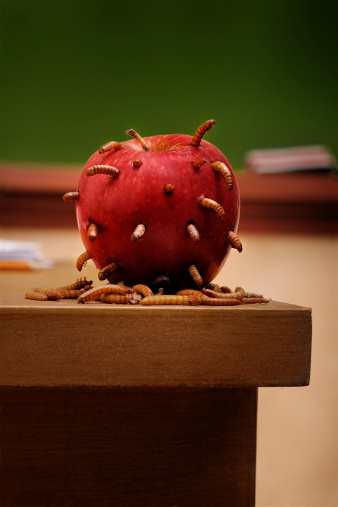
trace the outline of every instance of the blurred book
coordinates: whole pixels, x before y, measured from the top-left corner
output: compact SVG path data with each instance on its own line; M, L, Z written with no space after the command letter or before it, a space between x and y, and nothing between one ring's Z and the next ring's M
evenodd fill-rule
M246 167L257 173L268 174L304 171L333 171L338 167L334 156L330 150L326 147L321 145L314 145L312 146L306 146L287 148L273 149L252 150L246 153L245 160Z
M54 265L53 261L47 259L41 251L39 243L22 241L17 241L4 239L0 239L0 270L20 270L43 269L51 269Z

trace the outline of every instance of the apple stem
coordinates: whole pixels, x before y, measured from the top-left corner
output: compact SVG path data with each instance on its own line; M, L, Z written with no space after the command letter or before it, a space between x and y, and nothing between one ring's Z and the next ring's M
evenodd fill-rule
M215 124L215 120L208 120L199 127L195 133L193 137L191 142L191 146L195 147L199 147L199 146L201 142L202 138L207 131L211 131L212 130L212 126Z
M188 269L189 273L196 284L197 286L202 287L204 282L198 270L194 264L190 265Z
M86 175L88 176L92 176L98 174L103 174L108 175L115 178L119 175L120 171L116 168L111 166L103 165L95 165L91 167L89 167L86 171Z
M225 218L225 212L222 206L217 202L209 198L203 198L201 202L201 205L206 208L210 209L218 214L218 215L223 221Z
M198 231L194 224L193 225L192 223L187 226L187 231L189 236L194 242L198 242L200 240L200 236Z
M75 201L79 199L79 192L69 192L63 195L63 200L66 201Z
M239 251L237 252L242 252L242 244L239 238L233 231L229 231L226 238L230 243L231 247L236 249Z
M145 231L146 229L144 224L141 224L137 225L134 231L131 236L131 240L134 241L138 241L142 239L145 233Z
M98 150L100 154L102 154L108 151L117 150L121 149L122 148L121 144L115 141L112 141L104 145Z
M91 222L88 227L87 230L87 236L90 242L91 242L95 241L98 235L99 231L98 225L96 223L92 222Z
M114 262L110 264L109 264L99 271L98 276L99 280L103 281L104 280L108 278L109 278L110 275L118 269L118 265Z
M217 161L216 162L212 162L210 165L213 170L220 173L228 190L231 191L233 188L233 178L230 170L224 163Z
M126 131L126 134L129 135L135 139L139 141L145 151L150 152L150 149L142 137L133 129L130 129Z

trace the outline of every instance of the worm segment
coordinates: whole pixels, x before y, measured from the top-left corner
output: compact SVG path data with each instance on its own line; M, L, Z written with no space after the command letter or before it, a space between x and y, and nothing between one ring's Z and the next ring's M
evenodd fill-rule
M139 141L145 151L150 152L150 149L142 137L133 129L130 129L126 131L126 134L129 135L135 139Z
M199 147L199 146L201 142L202 138L206 132L212 130L213 125L215 124L215 120L208 120L199 127L195 133L193 137L191 142L191 146L195 147Z
M143 299L138 303L141 305L149 306L158 305L196 305L201 303L202 299L201 297L191 296L185 295L156 295L151 297L147 297Z
M80 195L78 191L76 192L69 192L63 195L63 200L66 201L75 201L79 199L79 195Z
M140 240L143 238L146 229L144 224L138 224L133 232L131 236L131 240L135 242Z
M165 191L168 195L174 192L175 188L172 184L169 183L165 185L164 188Z
M206 160L202 159L197 160L192 162L192 166L196 169L200 169L206 162Z
M89 167L86 171L86 175L88 176L92 176L98 174L103 174L108 175L114 178L115 178L119 175L120 171L116 168L112 166L104 165L96 165Z
M242 248L243 250L242 244L239 238L233 231L229 231L227 235L227 239L230 243L231 247L236 249L239 251L237 252L242 252Z
M62 299L62 294L58 291L54 289L50 289L36 288L34 291L41 294L46 295L49 300L53 300L56 301L60 299Z
M225 212L222 206L217 202L209 198L203 198L201 202L201 205L206 208L210 209L215 212L216 212L219 217L223 220L225 219Z
M231 306L240 305L241 301L239 299L235 299L215 298L203 298L202 301L201 301L203 305L218 306Z
M144 296L145 297L150 297L154 295L152 290L147 286L143 284L138 284L133 286L133 290L138 293Z
M189 224L187 227L187 231L189 236L194 242L198 242L200 240L200 236L198 231L194 224Z
M92 300L99 297L103 294L117 294L124 295L128 293L128 289L124 287L118 286L114 284L107 284L101 286L95 287L85 292L78 297L78 303L84 303L87 301Z
M190 265L188 269L189 273L197 286L202 287L204 282L198 270L194 264Z
M125 304L129 303L132 304L136 304L140 301L141 297L140 295L136 294L127 294L123 295L117 294L102 294L100 297L101 302L105 303L114 304Z
M113 273L118 269L118 265L114 262L110 264L109 264L99 271L98 276L99 280L103 281L104 280L108 278Z
M30 290L26 292L25 297L26 299L44 301L48 299L48 298L46 294L39 293L34 290Z
M58 287L55 289L59 291L66 290L78 290L83 288L87 286L89 286L94 282L86 280L86 277L78 279L75 283L65 286Z
M89 252L87 251L83 252L78 258L76 262L76 267L78 271L81 271L84 266L86 265L87 261L91 259L91 256Z
M212 169L216 172L220 173L228 190L232 190L233 188L233 178L230 170L224 163L217 161L216 162L212 162L210 165Z
M87 236L89 240L89 241L93 242L97 238L99 231L97 224L96 224L93 222L91 222L88 227L87 232Z
M132 164L134 168L138 168L143 164L142 160L134 160L132 163Z
M114 151L118 150L122 148L121 144L115 141L112 141L104 145L98 150L100 154L102 154L106 152L114 150Z

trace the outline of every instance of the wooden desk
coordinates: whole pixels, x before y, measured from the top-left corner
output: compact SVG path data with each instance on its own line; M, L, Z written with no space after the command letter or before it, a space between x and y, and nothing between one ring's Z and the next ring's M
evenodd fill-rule
M3 294L0 308L1 326L2 468L1 505L20 507L29 506L131 506L182 507L253 506L255 502L255 477L257 388L261 386L301 386L309 383L311 348L311 309L275 302L264 305L248 305L236 307L162 307L108 306L97 303L79 305L73 301L35 303L22 298L25 290L37 285L38 278L58 277L58 269L47 273L32 273L25 277L25 288L19 280L22 275L6 273L3 278Z

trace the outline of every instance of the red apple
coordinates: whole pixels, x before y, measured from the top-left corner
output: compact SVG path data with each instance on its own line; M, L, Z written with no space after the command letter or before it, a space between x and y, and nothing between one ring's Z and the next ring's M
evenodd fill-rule
M85 259L90 257L100 270L99 276L101 280L107 278L111 284L121 281L130 286L141 283L151 286L155 279L160 276L169 277L170 291L193 287L197 288L212 281L222 267L230 250L231 246L241 251L241 244L236 234L239 218L240 199L237 183L232 169L227 159L217 147L202 139L205 132L211 130L214 120L208 120L192 135L159 135L142 139L134 130L127 131L134 139L118 143L109 143L93 154L84 167L79 183L76 206L78 226L87 253L77 265L80 270Z

